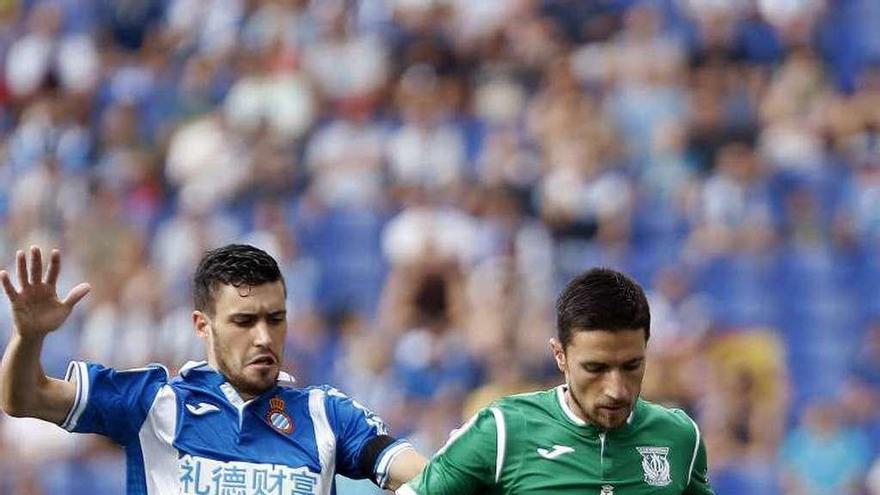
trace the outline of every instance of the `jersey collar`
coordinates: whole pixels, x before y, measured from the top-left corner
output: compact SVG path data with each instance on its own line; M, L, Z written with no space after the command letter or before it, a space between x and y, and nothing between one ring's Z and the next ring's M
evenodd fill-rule
M584 420L577 416L569 406L565 398L565 393L567 389L567 385L563 384L556 388L556 396L560 407L566 418L575 425L581 427L591 426Z
M179 375L185 379L193 372L202 372L220 374L217 370L208 365L207 361L189 361L180 368ZM276 385L288 388L294 388L296 380L292 375L282 370L279 373L276 381Z
M563 384L556 387L556 393L557 401L565 417L568 421L576 426L596 431L602 431L604 430L582 419L574 413L565 399L565 393L567 389L567 384ZM637 399L637 404L634 406L632 411L626 421L627 427L633 423L639 399Z

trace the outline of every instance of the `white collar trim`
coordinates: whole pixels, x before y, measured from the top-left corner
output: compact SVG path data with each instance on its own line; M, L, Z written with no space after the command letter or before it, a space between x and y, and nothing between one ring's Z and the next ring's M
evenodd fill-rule
M587 422L576 415L573 410L569 406L565 398L565 392L567 388L567 384L563 384L556 387L557 396L560 407L568 419L577 426L588 426ZM626 423L631 424L634 418L635 410L635 405L627 419Z
M569 406L565 398L566 385L564 384L557 387L556 391L559 404L566 417L573 423L578 426L587 426L587 422L576 415L573 410Z
M277 385L285 387L292 387L296 382L295 377L285 371L280 370L276 381ZM203 367L208 366L207 361L189 361L180 368L179 373L181 376L186 377L191 370Z

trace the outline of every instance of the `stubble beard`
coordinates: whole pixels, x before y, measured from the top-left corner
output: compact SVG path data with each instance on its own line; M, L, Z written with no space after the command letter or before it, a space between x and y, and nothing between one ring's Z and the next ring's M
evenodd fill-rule
M623 417L623 419L616 423L612 423L592 414L589 409L585 407L577 397L570 383L566 384L568 391L567 396L571 403L569 406L576 406L577 410L584 416L584 418L588 423L606 430L613 430L622 427L626 422L632 411L632 407L626 410L626 413Z
M246 373L246 367L243 362L236 368L226 361L224 350L217 342L216 337L213 342L213 349L217 362L220 371L226 379L236 390L243 397L251 398L257 396L270 389L276 383L279 370L275 369L274 376L263 378L260 373L260 379L250 379Z

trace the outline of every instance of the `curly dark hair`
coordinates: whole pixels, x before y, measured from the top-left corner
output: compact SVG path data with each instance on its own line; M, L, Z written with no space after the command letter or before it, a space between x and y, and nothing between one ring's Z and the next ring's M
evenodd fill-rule
M220 285L230 285L237 287L244 285L255 286L280 280L287 291L283 276L274 258L261 249L249 245L235 244L231 244L205 252L200 261L193 277L193 297L195 309L212 315L215 308L215 295Z
M644 329L646 341L650 335L650 312L646 296L641 286L623 273L607 268L594 268L573 279L560 294L557 303L557 329L559 341L565 346L569 344L575 331L605 330L610 331L633 330Z

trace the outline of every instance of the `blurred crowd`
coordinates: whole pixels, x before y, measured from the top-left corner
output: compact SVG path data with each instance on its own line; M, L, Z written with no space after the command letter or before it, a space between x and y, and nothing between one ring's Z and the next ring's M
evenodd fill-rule
M32 244L63 249L62 290L86 279L94 290L63 328L48 339L43 356L47 373L60 377L72 357L124 368L160 361L173 369L204 356L190 326L189 278L202 251L232 241L258 245L278 257L287 280L291 315L285 362L300 384L330 383L361 400L426 454L435 451L462 419L498 396L560 383L547 343L554 334L554 295L570 277L589 266L608 265L631 273L649 290L653 320L644 397L684 408L699 420L708 446L712 480L719 495L880 494L880 210L880 1L858 0L0 0L0 260L10 265L16 250ZM98 438L69 436L53 426L0 416L0 495L123 493L122 452ZM374 493L368 486L341 480L341 495ZM10 333L9 311L0 311L0 340Z

